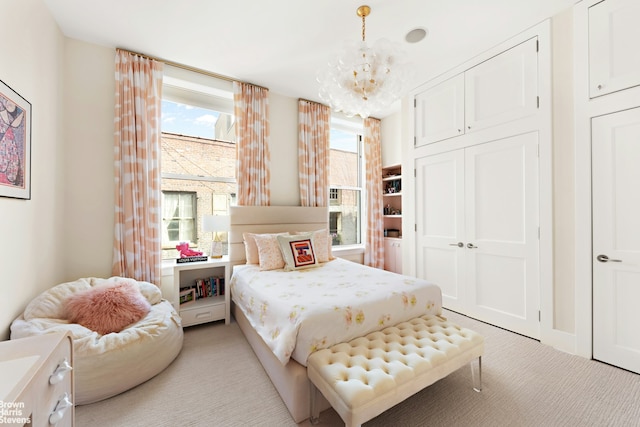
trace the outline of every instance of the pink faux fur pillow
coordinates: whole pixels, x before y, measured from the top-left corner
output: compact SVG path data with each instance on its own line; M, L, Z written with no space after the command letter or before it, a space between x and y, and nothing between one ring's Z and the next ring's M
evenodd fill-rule
M115 284L99 285L87 290L79 292L67 299L65 306L66 318L72 323L76 323L103 335L113 332L119 332L126 327L142 319L149 313L151 306L147 299L142 295L139 289L135 284L123 281Z

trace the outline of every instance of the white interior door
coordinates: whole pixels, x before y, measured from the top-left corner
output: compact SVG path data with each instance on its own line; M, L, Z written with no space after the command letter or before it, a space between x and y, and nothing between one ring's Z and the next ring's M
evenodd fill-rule
M592 120L593 198L593 358L636 372L640 374L640 335L637 330L640 320L640 232L640 154L640 107L595 118Z
M416 222L417 248L416 263L418 276L436 283L442 290L444 307L461 312L464 308L465 285L464 212L464 149L416 159Z
M537 131L484 144L480 144L466 149L466 178L465 193L468 276L466 285L469 292L469 312L474 317L533 338L539 338L539 246L538 137Z

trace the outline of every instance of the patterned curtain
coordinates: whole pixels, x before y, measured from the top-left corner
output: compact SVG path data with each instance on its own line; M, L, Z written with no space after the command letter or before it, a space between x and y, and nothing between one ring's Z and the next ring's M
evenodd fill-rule
M237 204L243 206L270 206L270 170L268 90L246 83L234 82L234 111L236 123L237 169L238 197Z
M367 235L364 260L366 265L378 268L384 268L383 208L382 189L380 182L382 176L381 155L380 124L380 120L371 118L364 119L364 147L366 167L367 219Z
M328 183L329 167L330 139L330 107L320 104L300 99L298 103L299 112L298 125L299 173L301 206L320 207L328 205L329 181Z
M162 63L117 49L115 61L115 77L116 81L114 133L115 169L115 225L112 274L150 282L159 285L161 277L161 229L160 146L161 132L160 128L162 75Z

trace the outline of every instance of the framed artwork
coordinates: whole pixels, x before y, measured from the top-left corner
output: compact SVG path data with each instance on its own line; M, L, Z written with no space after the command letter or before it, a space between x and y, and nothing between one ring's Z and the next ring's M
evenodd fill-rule
M180 291L179 298L179 304L181 305L188 304L196 300L195 288L190 288L188 289L183 289Z
M31 184L30 180L31 170L31 104L0 80L0 196L23 199L31 199Z

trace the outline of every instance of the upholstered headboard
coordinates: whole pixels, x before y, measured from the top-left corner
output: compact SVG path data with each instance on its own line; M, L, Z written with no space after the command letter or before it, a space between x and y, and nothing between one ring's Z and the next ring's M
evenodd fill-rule
M246 262L245 249L242 236L243 232L260 233L269 233L303 231L311 231L328 228L328 207L275 206L231 206L230 211L229 253L231 265L242 264Z

